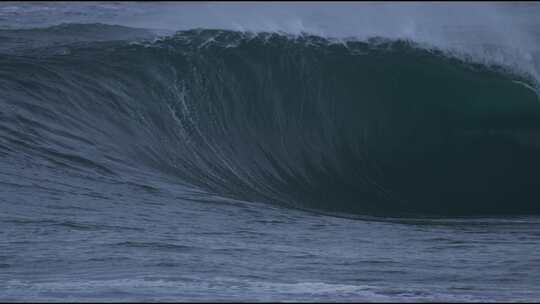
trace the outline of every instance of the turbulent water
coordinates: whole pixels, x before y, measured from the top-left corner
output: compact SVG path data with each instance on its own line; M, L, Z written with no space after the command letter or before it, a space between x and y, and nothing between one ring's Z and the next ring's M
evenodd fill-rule
M471 49L388 35L336 37L305 32L266 31L196 28L169 30L90 23L74 23L72 8L96 14L107 10L64 4L27 6L15 3L0 8L0 300L228 300L509 301L532 301L540 299L540 260L535 254L540 248L540 179L540 141L539 52L534 43L525 48L491 45L485 41ZM57 14L72 23L53 24ZM22 26L21 18L33 27Z

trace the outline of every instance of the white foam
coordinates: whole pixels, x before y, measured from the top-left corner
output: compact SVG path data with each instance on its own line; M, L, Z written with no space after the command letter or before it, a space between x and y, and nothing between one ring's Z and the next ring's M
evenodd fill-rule
M327 2L317 3L231 3L143 3L125 5L144 9L145 13L132 16L127 14L111 19L110 22L131 26L172 30L183 30L197 28L227 29L241 31L289 33L295 35L307 33L325 37L342 38L353 37L360 39L378 36L394 39L405 39L442 49L478 62L507 66L540 82L540 30L540 5L533 3L518 4L504 3L368 3Z

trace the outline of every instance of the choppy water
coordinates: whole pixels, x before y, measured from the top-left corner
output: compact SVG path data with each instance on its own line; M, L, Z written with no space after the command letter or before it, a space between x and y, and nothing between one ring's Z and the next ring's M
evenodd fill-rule
M445 36L423 31L394 32L392 20L425 20L427 10L439 15L442 11L418 4L383 10L389 27L376 27L366 40L350 24L351 11L373 11L373 7L341 3L323 15L324 4L292 5L288 13L268 3L265 11L253 4L222 4L52 3L30 4L13 2L0 5L0 226L0 301L241 300L278 301L539 301L540 267L539 168L540 104L538 96L538 42L530 23L536 8L473 6L485 19L483 30L465 22L445 29ZM489 25L507 22L517 15L524 17L521 25L506 30L517 40L501 40ZM237 14L243 10L272 20L271 26L248 31L254 22ZM338 24L329 28L328 16L344 15ZM317 28L316 33L296 33L299 24L301 30ZM205 12L212 12L214 19L200 21ZM341 26L346 37L335 37ZM483 37L470 44L471 36ZM175 13L186 18L176 22Z

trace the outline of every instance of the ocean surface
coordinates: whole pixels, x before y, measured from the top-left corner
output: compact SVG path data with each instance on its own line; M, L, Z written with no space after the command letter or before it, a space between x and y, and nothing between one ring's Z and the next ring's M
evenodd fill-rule
M0 301L453 301L458 302L509 301L540 301L540 51L540 4L416 3L251 3L5 2L0 4Z

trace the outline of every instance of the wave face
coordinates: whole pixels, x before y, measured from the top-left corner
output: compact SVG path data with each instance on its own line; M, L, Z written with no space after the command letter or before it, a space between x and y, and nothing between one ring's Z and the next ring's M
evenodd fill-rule
M182 183L226 197L334 213L383 216L539 214L540 173L540 101L529 80L499 67L487 67L446 56L440 51L423 49L409 41L374 38L364 41L336 41L312 35L255 34L218 30L188 30L151 42L130 42L118 38L117 32L109 41L61 40L82 27L73 25L48 28L59 39L47 45L45 41L25 50L10 36L15 31L3 31L1 39L11 43L0 53L0 152L4 154L26 153L30 158L61 159L66 167L110 176L126 174L123 165L172 176ZM29 35L40 36L35 30L26 30Z

